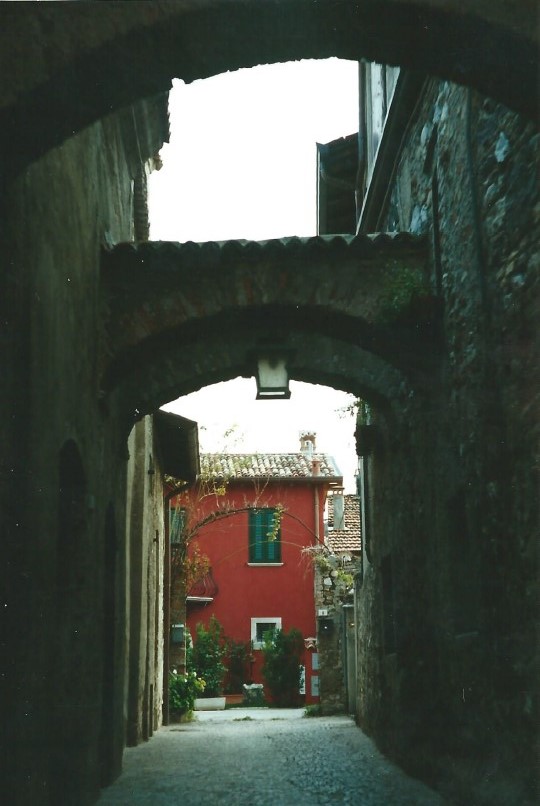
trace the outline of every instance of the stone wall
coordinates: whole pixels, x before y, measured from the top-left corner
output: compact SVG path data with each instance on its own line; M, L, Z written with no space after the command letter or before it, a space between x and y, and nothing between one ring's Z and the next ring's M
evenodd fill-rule
M129 558L129 585L127 593L126 622L127 647L126 714L126 737L128 745L135 745L148 738L161 725L163 685L163 631L164 533L163 476L159 464L159 448L154 437L151 417L146 417L135 425L128 441L131 473L127 493L127 554Z
M315 563L315 605L317 617L317 650L319 657L319 691L321 710L323 714L344 713L346 706L346 700L345 677L343 665L343 642L341 610L336 601L335 590L328 578ZM320 615L321 611L327 613L324 617Z
M101 247L132 238L132 178L140 159L133 121L144 122L144 103L135 109L101 121L48 154L3 190L0 240L5 261L0 284L2 315L1 359L4 373L1 398L3 483L1 487L2 539L3 640L8 666L2 680L7 747L3 755L11 760L3 790L9 803L91 803L102 784L119 773L125 732L122 710L126 646L122 629L128 606L130 554L124 531L127 457L114 411L108 411L99 398L99 376L102 359L98 299ZM151 517L161 518L157 505ZM149 141L156 134L149 126Z
M321 709L323 714L354 712L354 703L348 701L354 694L348 690L347 669L347 652L351 650L351 645L347 646L347 629L348 619L344 611L344 606L352 606L352 595L349 587L342 579L332 576L328 568L337 569L353 576L357 573L359 565L349 554L346 561L341 555L320 553L314 563L315 571L315 605L317 617L317 649L319 656L319 680ZM354 665L356 659L352 658L350 662Z
M448 83L431 81L410 128L396 172L386 226L428 234L432 244L432 290L441 302L441 366L401 401L402 422L373 417L380 434L379 447L365 463L369 479L367 543L363 584L358 592L359 721L387 750L413 770L431 776L456 796L476 797L475 803L529 802L533 800L536 724L535 625L538 592L535 542L538 522L536 473L538 384L538 135L533 127L492 102Z

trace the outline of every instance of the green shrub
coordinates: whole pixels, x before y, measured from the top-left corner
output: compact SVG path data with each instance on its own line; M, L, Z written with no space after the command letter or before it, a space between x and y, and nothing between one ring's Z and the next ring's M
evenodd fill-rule
M213 615L207 629L200 622L196 627L196 636L188 657L191 668L198 676L204 680L206 685L205 692L209 697L222 695L223 685L226 669L223 660L227 650L227 646L222 625Z
M242 692L242 687L243 683L247 682L250 674L248 664L251 653L251 646L250 642L236 641L233 639L228 639L226 645L226 654L225 661L227 668L226 686L225 690L229 693L237 693Z
M274 632L264 634L264 643L262 650L264 659L262 672L269 689L274 704L285 707L298 705L300 701L301 663L304 647L302 634L297 629L293 628L287 633L279 629Z
M184 674L179 674L175 672L170 672L169 677L169 707L171 712L181 715L185 714L193 710L195 699L205 691L205 681L197 676L193 670Z

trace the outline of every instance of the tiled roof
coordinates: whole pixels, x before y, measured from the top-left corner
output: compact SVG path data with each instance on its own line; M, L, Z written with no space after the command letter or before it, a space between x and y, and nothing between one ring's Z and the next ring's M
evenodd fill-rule
M162 289L164 275L171 279L179 275L179 266L188 266L191 273L208 270L209 265L224 271L240 262L251 261L251 265L257 265L259 261L281 261L288 256L313 262L319 257L336 259L349 255L357 260L403 259L405 254L423 256L426 250L426 237L403 231L354 235L350 234L334 234L305 237L292 236L262 241L241 240L194 242L127 242L118 244L103 256L103 272L110 290L118 295L117 304L127 305L126 293L132 294L143 279L145 293L154 288Z
M269 454L264 453L248 454L200 454L201 473L229 479L282 479L287 480L310 479L316 476L328 480L337 481L343 478L333 458L329 454L314 453L310 454L298 452L299 453ZM320 468L318 474L313 472L313 462L320 462Z
M357 552L361 551L361 523L360 518L359 495L348 494L344 496L344 521L345 529L341 530L328 529L326 540L329 549L332 553ZM329 527L333 526L333 496L330 495L327 500L328 520Z

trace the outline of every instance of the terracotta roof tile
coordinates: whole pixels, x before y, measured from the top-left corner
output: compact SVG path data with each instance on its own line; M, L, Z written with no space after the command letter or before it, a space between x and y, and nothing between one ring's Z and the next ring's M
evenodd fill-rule
M336 530L329 528L326 538L326 542L330 551L334 553L353 552L359 552L361 549L361 523L360 516L359 495L348 494L344 496L344 522L345 528L341 530ZM330 495L327 500L328 523L330 528L333 524L333 496Z
M238 240L198 242L129 242L118 244L108 254L110 261L104 260L104 275L111 290L121 293L134 290L134 279L141 273L144 277L144 288L146 292L153 286L161 288L164 274L172 276L178 273L179 259L185 260L194 274L201 269L206 270L209 264L223 267L232 262L254 256L266 260L279 259L288 255L298 255L305 259L314 258L318 255L341 255L349 253L360 260L378 259L381 255L390 258L394 254L401 259L404 251L424 255L427 242L426 237L402 231L354 235L334 234L305 237L294 236L262 241ZM148 265L153 267L148 274Z
M327 454L317 453L310 454L298 452L299 453L268 454L264 453L248 454L201 454L201 472L230 479L310 479L317 475L321 478L334 481L342 479L342 475L337 466L333 457ZM318 474L313 473L313 461L320 462L320 469Z

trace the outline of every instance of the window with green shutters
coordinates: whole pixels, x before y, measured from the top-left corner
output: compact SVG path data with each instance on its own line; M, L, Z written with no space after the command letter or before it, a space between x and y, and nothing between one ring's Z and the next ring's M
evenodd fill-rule
M276 510L269 508L253 510L249 512L249 562L254 563L281 563L281 532L279 527L276 531L275 524Z
M181 507L171 507L169 511L169 531L170 543L173 545L178 545L182 540L184 530L186 523L187 516L186 509Z

